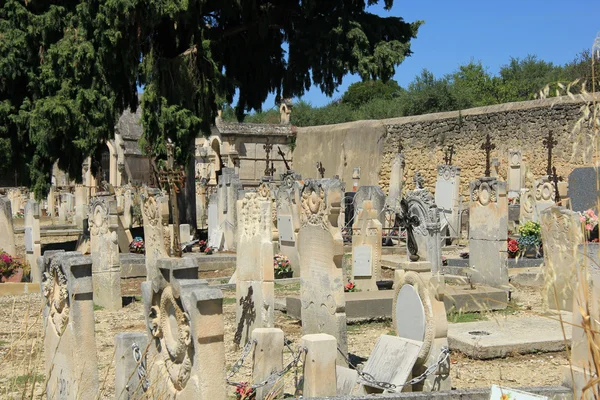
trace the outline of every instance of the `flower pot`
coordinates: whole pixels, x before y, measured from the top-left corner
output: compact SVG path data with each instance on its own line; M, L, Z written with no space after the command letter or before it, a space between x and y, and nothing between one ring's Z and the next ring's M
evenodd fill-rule
M275 278L277 279L292 278L293 276L293 271L289 271L287 272L275 272Z
M536 245L528 245L525 250L524 253L524 257L527 258L538 258L539 255L538 248Z
M11 276L7 277L2 276L0 280L4 283L6 282L13 283L17 283L22 281L23 275L23 268L18 268L14 270L13 269L13 274Z

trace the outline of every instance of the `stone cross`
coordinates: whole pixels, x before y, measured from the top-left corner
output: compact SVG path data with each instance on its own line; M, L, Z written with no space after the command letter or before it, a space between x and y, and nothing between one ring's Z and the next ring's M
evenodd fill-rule
M552 175L550 176L553 182L555 191L555 203L557 203L561 200L559 192L558 184L559 180L561 183L564 179L562 177L557 175L556 168L554 165L552 168Z
M558 144L558 143L553 137L553 135L551 131L550 131L547 138L542 141L543 145L547 148L548 152L547 159L547 170L546 172L548 176L552 176L552 153L554 146Z
M402 212L399 221L401 227L406 229L407 235L407 246L410 253L410 261L418 261L420 257L419 258L418 251L418 246L414 237L413 228L417 227L420 223L418 217L409 215L408 203L405 199L401 199L401 208Z
M291 169L286 159L285 160L285 155L279 146L278 147L278 153L281 157L284 163L285 167L287 171L290 171Z
M324 178L325 168L323 166L321 161L320 161L316 163L317 170L320 174L320 178L322 179Z
M490 157L491 151L495 149L496 147L495 145L491 143L491 141L489 133L488 133L486 137L486 141L480 148L486 152L486 162L485 177L490 177L491 173Z
M454 145L451 145L445 150L444 161L446 165L452 165L452 157L454 153Z
M403 146L401 141L399 141L398 144L398 149L397 153L399 154L403 152Z
M160 171L159 182L165 187L169 193L173 224L173 255L176 257L182 257L182 252L179 234L179 214L177 202L177 195L183 188L185 181L183 169L175 167L174 154L174 146L170 140L167 144L167 158L168 156L167 167L165 170Z

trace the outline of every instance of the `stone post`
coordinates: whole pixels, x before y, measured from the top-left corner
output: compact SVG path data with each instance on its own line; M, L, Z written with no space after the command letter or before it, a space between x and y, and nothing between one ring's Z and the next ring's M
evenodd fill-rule
M353 236L352 241L352 260L353 272L356 288L362 291L377 291L378 289L376 282L381 279L382 227L381 223L377 218L377 212L373 208L372 201L366 199L353 225L352 232Z
M99 389L99 382L94 323L92 279L92 266L90 258L82 256L80 252L47 252L41 259L44 266L44 275L41 287L45 302L43 313L44 319L44 338L45 372L47 383L45 392L48 399L93 399L97 397Z
M96 304L110 310L119 310L122 306L120 279L120 268L119 249L117 237L118 217L116 207L116 199L112 196L99 196L92 199L90 206L89 217L90 243L90 250L93 268L94 298Z
M50 218L55 216L55 206L56 208L55 201L55 191L54 186L51 186L47 197L47 214Z
M508 222L508 203L505 183L489 177L483 177L470 183L469 245L470 249L469 260L469 265L474 271L471 277L473 283L487 285L503 289L508 289L507 244Z
M264 197L260 193L246 193L243 200L237 201L238 233L238 247L236 263L236 321L237 327L234 339L235 343L243 347L250 339L253 329L274 327L274 281L272 230L272 206L270 198Z
M10 255L14 257L16 256L15 240L14 236L13 219L11 204L10 200L5 196L0 196L0 248Z
M253 368L252 379L254 384L260 383L271 375L272 373L281 371L283 368L284 333L281 329L273 328L256 328L252 333L252 339L256 341L253 357ZM273 389L273 385L267 385L257 389L256 400L263 400Z
M335 396L337 387L336 378L336 371L337 343L335 337L325 334L310 334L302 337L301 345L307 349L304 367L304 377L303 398Z
M75 223L78 229L83 229L84 220L87 219L87 212L88 208L87 201L87 188L82 185L77 185L75 188Z
M387 201L388 205L393 208L398 209L400 205L400 201L402 197L403 178L404 158L404 154L399 152L394 158L391 163L391 167L389 189Z
M38 267L37 260L41 255L40 222L40 208L38 203L34 200L28 200L25 205L24 215L26 260L31 269L31 281L35 283L41 282L41 272Z
M509 149L508 162L507 187L508 192L514 192L519 193L522 188L522 170L521 172L522 155L521 150Z
M144 369L147 365L146 349L148 342L146 333L140 332L125 332L115 335L115 399L120 400L126 400L143 399L147 388L145 382L141 382L138 373L138 366L141 364ZM140 357L139 362L135 359L136 355Z

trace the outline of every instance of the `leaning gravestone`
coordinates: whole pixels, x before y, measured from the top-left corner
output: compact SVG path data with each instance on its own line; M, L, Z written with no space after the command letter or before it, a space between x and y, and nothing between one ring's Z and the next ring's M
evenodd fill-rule
M469 256L469 267L475 271L471 277L472 282L499 288L508 288L507 248L508 216L508 203L505 183L490 177L483 177L470 183L469 244L470 249Z
M354 204L354 219L355 221L361 208L365 200L370 200L372 202L373 209L377 211L377 215L379 220L383 225L385 222L385 217L383 211L385 206L386 198L385 194L379 186L361 186L357 191L355 195L353 200Z
M572 311L573 303L573 293L577 290L578 284L577 277L578 245L584 242L581 224L578 213L556 206L552 206L541 213L541 218L540 222L542 239L544 250L544 269L543 274L545 281L545 291L548 305L552 309Z
M584 168L576 168L569 174L568 181L568 196L571 202L571 207L573 211L584 211L588 209L594 209L597 213L597 199L600 194L597 188L597 170L593 167L586 167Z
M0 196L0 249L12 256L16 256L15 243L11 203L9 199L5 196Z
M99 196L93 198L90 205L89 216L90 244L90 250L92 262L93 283L95 304L110 310L117 310L122 307L120 262L119 255L119 248L117 236L118 218L116 200L114 196Z
M197 275L197 267L191 258L169 258L159 260L158 265L162 278L151 282L144 282L141 286L149 341L147 374L150 385L146 392L147 398L158 399L174 398L181 399L225 400L227 396L225 385L225 376L224 325L222 309L223 296L219 289L209 287L205 280L194 279Z
M443 300L443 285L438 282L437 277L426 280L420 274L411 271L407 272L400 270L395 273L394 285L395 289L392 312L393 324L396 333L399 337L418 341L423 343L412 371L412 377L420 375L429 367L437 363L448 348L447 332L448 328L445 306ZM449 356L436 370L423 381L412 385L413 391L435 391L451 389L450 366Z
M305 181L301 198L302 203L301 226L299 234L299 248L301 271L300 281L302 330L303 335L323 333L334 336L340 348L345 354L347 347L345 301L343 276L342 272L343 242L338 221L344 191L342 182L337 179L328 179L314 180ZM338 364L345 365L343 357L338 355Z
M163 194L159 189L149 188L145 187L141 192L140 196L141 200L141 209L143 218L144 230L145 253L146 275L148 281L152 281L161 277L160 272L157 267L157 263L159 259L166 258L170 256L170 230L168 224L169 215L168 206L168 197Z
M272 204L271 199L262 196L258 193L246 193L243 200L239 200L237 206L238 228L238 244L236 266L236 323L237 327L233 342L243 347L251 339L253 330L257 328L272 328L274 324L274 287L273 248L271 223L272 219Z
M377 218L377 212L373 209L371 201L365 201L354 223L352 231L353 235L352 240L352 260L354 281L356 285L357 290L364 291L377 291L378 289L376 282L381 279L382 228L381 224Z
M300 206L301 176L290 171L281 175L281 184L278 190L276 204L277 222L279 237L279 252L288 258L295 276L299 277L300 271L300 267L298 250L297 246L298 238L298 233L300 226Z
M440 217L441 231L443 235L453 238L458 238L460 231L460 167L448 165L438 165L438 173L435 191L435 203L440 211Z
M38 268L37 264L37 260L41 255L40 220L40 209L39 204L34 200L28 200L25 205L24 214L24 225L25 229L24 236L26 256L26 259L31 269L31 280L35 283L39 283L41 279L41 272Z
M46 381L45 393L48 399L93 399L97 397L99 388L98 366L95 340L91 258L82 256L79 252L60 252L47 252L39 259L44 267L44 273L41 287L45 302L43 311L44 323L44 342Z

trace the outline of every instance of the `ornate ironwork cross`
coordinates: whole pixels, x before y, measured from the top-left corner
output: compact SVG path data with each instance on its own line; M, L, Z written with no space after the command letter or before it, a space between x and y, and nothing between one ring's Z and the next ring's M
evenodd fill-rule
M557 175L556 168L554 165L552 168L552 173L551 177L549 176L552 180L554 185L555 195L555 200L554 198L555 203L557 203L561 201L561 200L558 187L558 182L560 182L564 181L562 177Z
M320 178L323 179L324 177L325 169L322 164L323 163L319 161L316 165L318 171L320 175Z
M491 143L491 141L489 133L488 133L486 137L486 141L480 148L486 152L486 162L485 177L490 177L491 173L490 158L491 151L495 149L496 147L495 145Z
M270 168L271 166L270 154L273 146L267 139L267 141L265 145L263 145L263 147L266 153L266 167L264 171L264 175L267 176L273 176L274 171L273 168Z
M558 143L553 137L553 133L550 131L547 138L542 141L543 145L547 148L548 152L547 159L547 175L550 177L552 174L552 153L554 146L558 144Z
M409 209L407 200L402 198L401 203L401 212L399 220L400 227L406 229L407 243L407 247L410 254L409 258L412 261L418 261L420 257L418 254L418 246L414 236L413 229L414 228L418 227L420 223L419 218L415 215L409 215Z
M285 160L285 155L279 146L278 147L278 153L281 157L284 163L285 167L287 171L290 171L290 167L286 159Z
M452 165L452 157L454 153L454 145L450 145L445 151L444 161L446 165Z
M173 223L173 252L175 257L182 257L182 251L179 233L179 214L177 202L177 194L183 189L185 182L183 170L179 167L175 167L174 154L174 144L169 140L166 147L167 149L167 168L160 171L159 176L159 183L168 191Z

